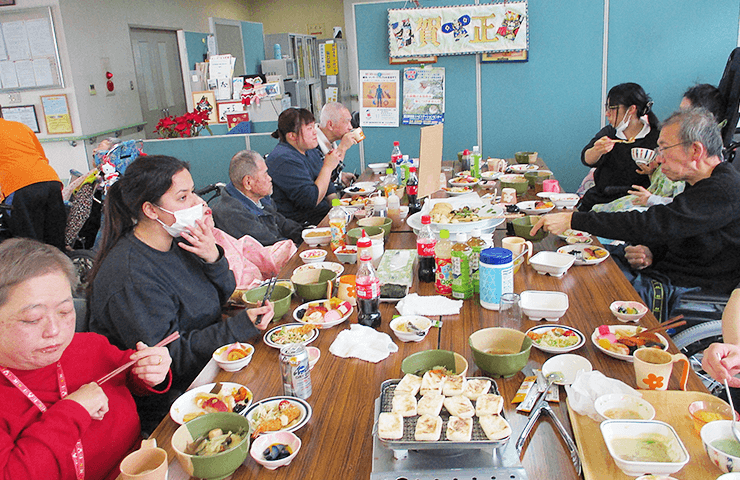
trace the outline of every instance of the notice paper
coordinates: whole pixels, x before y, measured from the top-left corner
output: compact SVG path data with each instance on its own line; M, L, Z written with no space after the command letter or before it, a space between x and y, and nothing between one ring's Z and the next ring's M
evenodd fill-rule
M36 82L33 64L33 60L24 60L15 62L16 73L20 87L36 87Z
M51 64L48 58L39 58L34 60L33 61L33 68L37 87L38 86L53 85L53 81Z
M5 46L10 60L26 60L31 58L30 49L25 24L23 21L18 21L14 22L3 23L3 34L6 44Z
M55 55L54 42L51 31L51 27L48 19L42 18L24 21L28 37L28 41L30 46L31 54L34 58L38 57L51 56Z
M4 89L13 88L18 88L19 84L18 83L14 62L8 61L0 61L0 83Z

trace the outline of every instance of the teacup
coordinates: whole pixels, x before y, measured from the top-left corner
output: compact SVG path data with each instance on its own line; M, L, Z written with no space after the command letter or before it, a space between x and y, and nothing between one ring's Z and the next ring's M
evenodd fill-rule
M349 302L352 306L356 305L357 300L356 295L356 279L355 275L344 275L339 278L338 289L338 293L337 295L339 299Z
M517 201L516 189L512 188L502 188L502 203L507 204L515 204Z
M507 169L508 165L507 161L505 159L495 158L487 158L488 171L493 172L503 172Z
M166 451L157 447L156 439L142 440L141 448L127 455L120 464L121 476L124 480L166 480L168 477L168 459Z
M516 258L524 252L526 252L527 261L532 256L533 250L533 246L531 242L524 239L524 238L515 236L513 237L506 237L502 239L502 247L511 251L515 260L514 263L514 274L518 271L521 265L524 261L524 257L518 259Z
M654 348L642 348L637 350L633 353L637 387L641 389L658 390L667 390L672 370L673 364L677 362L683 362L683 368L679 385L682 390L686 390L689 370L689 363L687 357L682 354L671 354L662 350Z
M543 191L546 192L553 192L558 193L560 192L560 188L558 180L552 179L547 179L543 181Z
M357 143L358 143L365 139L365 137L363 131L361 127L359 127L351 131L352 135L352 136Z

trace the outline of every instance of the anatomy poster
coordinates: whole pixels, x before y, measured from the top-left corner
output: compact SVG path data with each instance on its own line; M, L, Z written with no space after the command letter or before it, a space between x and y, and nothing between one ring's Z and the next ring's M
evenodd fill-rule
M361 70L360 74L361 96L361 109L360 116L361 126L399 127L399 70Z
M444 122L445 102L445 69L441 67L408 67L404 69L403 86L403 124L414 125L431 125Z

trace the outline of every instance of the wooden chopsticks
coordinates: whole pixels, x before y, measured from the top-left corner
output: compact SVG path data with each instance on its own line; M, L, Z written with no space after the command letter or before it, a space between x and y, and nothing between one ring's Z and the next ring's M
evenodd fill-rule
M131 367L136 361L130 361L125 364L119 367L98 380L96 384L101 385L115 376ZM161 347L165 346L179 338L180 336L178 330L168 336L164 339L155 345L154 347Z
M668 329L677 327L685 325L687 321L683 320L683 315L678 315L655 327L645 330L639 333L655 333L667 330Z

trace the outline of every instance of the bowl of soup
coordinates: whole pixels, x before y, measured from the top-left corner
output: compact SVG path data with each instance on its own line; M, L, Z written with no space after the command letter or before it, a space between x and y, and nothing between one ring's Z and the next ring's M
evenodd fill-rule
M655 420L606 420L600 424L600 429L608 450L617 465L626 475L635 477L649 473L667 475L681 470L689 460L689 454L674 428L667 423Z
M472 351L475 363L480 369L494 377L502 377L507 378L513 376L525 366L528 360L533 340L523 332L514 329L498 327L483 328L475 332L469 338L469 345Z
M603 417L607 419L636 420L652 420L655 415L655 409L651 404L642 398L636 395L620 394L607 394L599 397L595 400L594 405L595 410Z
M705 450L711 461L725 473L736 472L740 472L740 444L734 437L732 431L732 420L717 420L705 424L701 429L700 434Z

